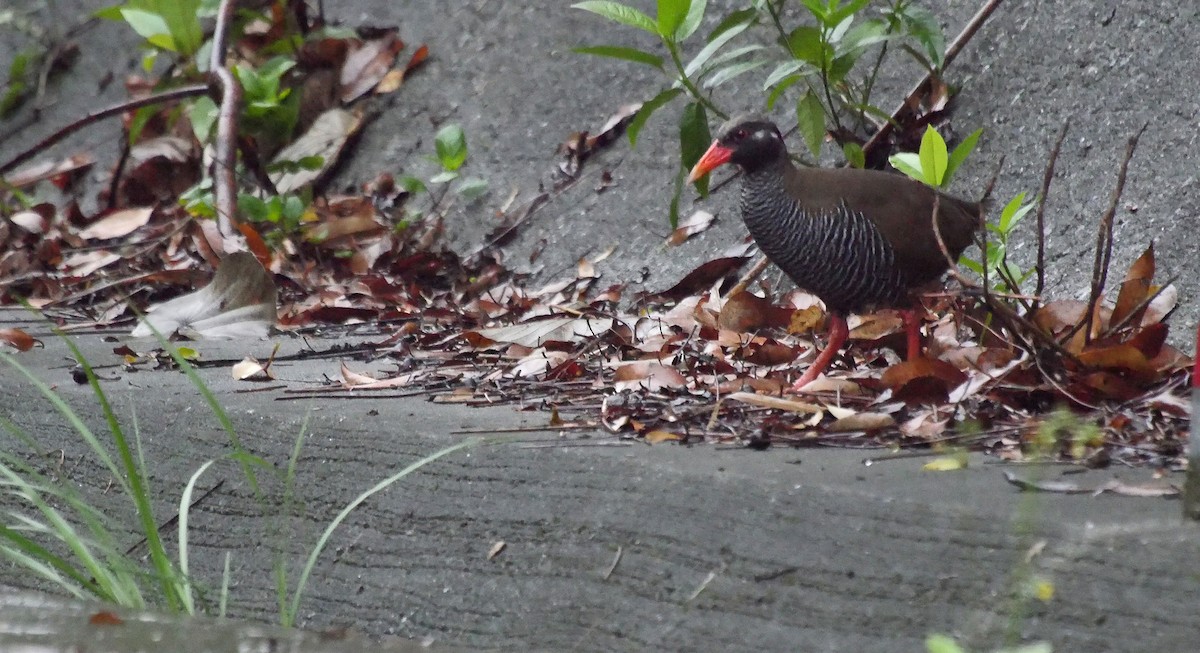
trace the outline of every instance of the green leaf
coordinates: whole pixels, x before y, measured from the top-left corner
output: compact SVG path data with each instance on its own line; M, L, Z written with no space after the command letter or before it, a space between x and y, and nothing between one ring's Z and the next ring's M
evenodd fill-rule
M619 46L600 45L572 48L575 53L588 54L613 58L645 64L662 70L663 62L662 57L634 48Z
M440 129L435 136L435 146L438 159L444 171L456 171L463 165L467 157L467 146L465 134L461 126L457 124L449 124Z
M199 0L170 0L155 4L167 26L176 51L185 56L189 56L195 53L203 41L203 32L197 16L199 5Z
M429 181L434 184L439 184L448 182L458 178L458 172L446 170L433 176Z
M685 18L689 12L691 0L657 0L657 31L660 36L666 39L677 40L676 35Z
M724 32L717 37L709 41L695 56L685 67L685 74L690 77L696 73L703 65L709 61L716 52L730 40L745 30L749 24L743 24L738 26L734 26Z
M690 6L686 16L676 31L675 35L676 41L682 41L690 37L699 27L703 19L707 4L707 0L691 0Z
M975 148L983 130L980 128L970 134L956 147L950 155L947 163L944 180L945 186L949 184L957 170Z
M928 183L922 171L920 157L917 153L902 152L889 157L889 162L893 167L907 176L923 183Z
M768 61L761 59L736 63L720 68L703 82L703 88L711 88L719 85L752 70L765 65Z
M140 36L152 42L159 41L155 45L173 51L177 50L170 36L170 31L164 18L159 14L140 9L130 8L121 8L120 13L125 22Z
M829 13L824 22L829 25L841 27L855 14L866 6L870 0L850 0L852 1Z
M795 84L803 80L804 76L796 74L786 77L774 87L768 95L767 102L768 109L773 109L776 102L781 95L789 88Z
M487 194L489 190L489 183L484 179L476 177L470 177L462 180L454 190L460 196L468 202L472 202L482 197Z
M655 35L659 34L656 22L639 10L619 3L606 0L588 0L571 5L573 8L580 9L594 13L615 22L640 29Z
M711 143L712 137L709 129L706 111L703 105L698 102L691 102L684 107L680 121L679 135L680 139L681 162L683 170L690 170L700 159ZM703 198L708 195L709 177L706 175L696 181L694 185Z
M754 52L764 50L765 46L758 44L753 44L740 47L730 51L721 53L719 56L714 57L697 73L696 78L702 77L720 68L725 67L728 63L745 55Z
M927 127L920 146L919 155L920 162L924 177L929 185L937 187L942 186L948 162L947 148L944 140L934 127Z
M401 187L407 192L414 195L420 193L427 192L427 187L420 179L413 176L403 176L398 180Z
M672 230L677 229L679 222L679 206L684 185L685 173L682 167L676 174L673 186L673 195L669 205L669 223Z
M106 20L122 21L123 19L121 12L123 5L114 5L103 8L96 11L92 14L94 17Z
M759 15L757 10L752 7L731 13L725 18L712 30L707 38L710 42L726 32L730 29L743 25L749 26L755 22Z
M802 0L802 3L817 20L819 23L824 24L827 22L829 11L828 7L823 0Z
M927 637L926 642L926 648L928 653L966 653L957 643L953 638L942 634L932 634Z
M797 128L813 156L819 157L821 147L824 141L826 133L824 109L819 99L810 89L797 103L796 112L798 122Z
M998 224L999 232L1007 236L1015 225L1028 211L1032 209L1033 204L1022 206L1026 196L1026 192L1021 192L1016 195L1004 208L1001 213Z
M860 169L865 168L865 152L860 144L849 141L843 144L843 154L848 164L852 167Z
M873 19L863 22L851 29L837 44L835 50L836 54L840 56L855 51L861 51L872 45L890 40L896 37L889 33L887 23L879 19Z
M806 62L798 60L790 60L779 64L764 80L762 88L766 91L790 76L795 76L788 81L788 86L802 78L797 73L804 69L804 74L811 74L818 71Z
M188 117L197 140L202 144L207 144L218 115L219 110L215 102L209 96L203 96L194 101L188 109Z
M974 272L978 275L982 276L983 272L983 266L978 262L966 255L962 255L959 260L958 264Z
M636 147L636 141L639 134L646 122L653 113L682 92L681 88L675 87L663 91L649 101L645 102L631 121L626 129L627 135L630 141L631 147Z
M936 16L928 9L915 5L910 5L900 14L908 33L922 45L932 65L937 69L941 69L944 61L945 43L940 23Z
M238 194L237 201L238 212L249 220L256 222L262 222L267 220L269 216L269 210L265 201L253 195L247 194Z
M788 49L794 58L807 62L822 69L827 58L828 45L824 42L822 33L818 28L810 26L800 26L790 33L787 42Z

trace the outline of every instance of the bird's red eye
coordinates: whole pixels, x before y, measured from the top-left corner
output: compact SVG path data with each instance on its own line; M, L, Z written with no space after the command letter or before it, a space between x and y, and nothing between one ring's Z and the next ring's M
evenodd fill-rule
M742 140L744 139L749 135L745 129L736 129L733 135L736 140Z

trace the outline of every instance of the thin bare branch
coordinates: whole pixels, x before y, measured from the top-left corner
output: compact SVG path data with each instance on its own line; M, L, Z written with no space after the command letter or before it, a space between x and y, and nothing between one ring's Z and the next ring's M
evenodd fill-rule
M0 176L8 172L79 130L104 119L146 106L163 103L206 94L209 90L207 85L197 84L183 87L145 97L124 102L95 111L67 125L0 165Z
M1083 324L1085 342L1090 342L1095 312L1105 286L1111 257L1113 223L1125 184L1129 163L1135 151L1139 138L1148 126L1147 121L1128 140L1125 153L1119 169L1116 185L1111 196L1109 206L1101 220L1097 238L1090 294L1085 318ZM1068 337L1078 331L1077 326Z
M1045 170L1036 214L1037 234L1038 232L1036 270L1037 278L1033 308L1035 311L1040 305L1040 298L1044 291L1045 281L1045 207L1052 181L1057 159L1069 128L1069 119L1064 122L1049 156Z

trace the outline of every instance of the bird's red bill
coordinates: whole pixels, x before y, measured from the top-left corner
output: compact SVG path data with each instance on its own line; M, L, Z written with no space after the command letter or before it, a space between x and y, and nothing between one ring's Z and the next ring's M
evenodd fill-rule
M714 141L713 143L691 170L687 179L687 183L692 183L710 172L716 168L728 162L733 154L733 149L724 146L718 141Z

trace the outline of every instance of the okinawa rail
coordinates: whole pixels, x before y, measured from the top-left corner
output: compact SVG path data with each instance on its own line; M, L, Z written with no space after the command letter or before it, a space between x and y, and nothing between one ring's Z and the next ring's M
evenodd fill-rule
M920 355L919 290L939 279L949 267L946 253L955 260L973 241L982 224L980 206L940 192L915 180L882 171L847 168L834 169L798 168L791 161L782 134L774 123L759 116L741 115L720 126L717 138L689 173L689 183L730 162L744 171L739 202L744 222L762 252L801 288L819 297L827 308L830 324L828 345L791 388L798 390L818 377L826 369L849 335L846 315L891 307L902 309L906 329L909 360ZM932 224L936 206L937 233ZM938 245L939 233L946 252Z

